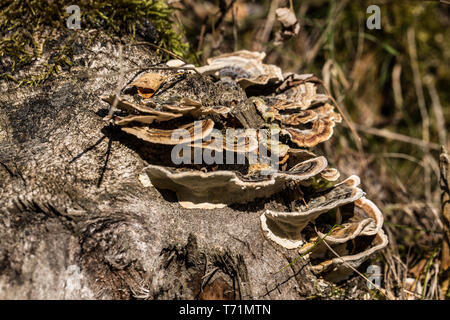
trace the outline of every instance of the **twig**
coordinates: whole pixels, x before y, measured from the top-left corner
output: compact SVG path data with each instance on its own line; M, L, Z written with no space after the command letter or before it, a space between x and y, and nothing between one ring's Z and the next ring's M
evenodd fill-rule
M404 288L402 288L403 291L407 293L416 297L417 298L421 298L421 295L417 293Z
M294 12L294 9L293 0L289 0L289 6L290 10Z
M314 243L314 245L309 249L305 252L299 256L290 263L279 270L278 272L280 272L286 268L290 266L301 258L306 255L310 252L327 237L335 228L339 226L338 224L335 224L328 232L324 237L320 238L320 234L319 237L320 239Z
M206 29L206 25L204 24L203 23L200 31L199 41L197 47L197 52L200 52L203 46L204 38Z
M332 96L329 90L323 81L319 79L314 79L316 80L320 83L321 83L326 92L326 93L330 99L336 107L343 118L345 122L351 131L354 137L354 140L360 152L362 153L363 151L361 139L357 132L356 133L355 125L353 121L349 120L346 113Z
M429 156L423 158L425 159L421 160L420 160L412 156L406 154L400 153L381 153L380 156L387 158L395 158L407 160L415 163L423 168L425 167L424 162L426 162L431 166L435 173L436 178L439 179L439 167L436 162L435 159Z
M399 153L381 153L380 156L388 158L394 158L407 160L415 163L423 167L423 161L420 160L414 157L407 154Z
M174 53L169 50L163 48L155 44L149 42L141 41L137 41L139 42L135 42L131 45L146 45L154 48L160 50L169 55L186 63L187 65L187 62L180 56Z
M155 48L162 51L171 56L182 61L186 64L188 64L188 62L180 56L174 53L169 50L163 48L157 45L147 42L136 42L131 45L147 45L151 47ZM198 74L201 76L204 76L195 68L190 69L193 70Z
M438 150L441 148L438 144L411 137L406 135L401 134L389 131L385 129L378 129L370 127L366 127L356 124L355 125L356 129L363 132L374 135L382 137L387 139L394 140L418 146L422 148L428 148L434 150Z
M417 54L415 38L415 31L412 27L407 30L408 47L413 75L414 84L418 102L418 104L422 119L422 139L427 142L431 141L430 140L429 133L429 118L428 113L426 107L423 89L420 73Z
M195 71L196 67L182 67L184 66L176 67L159 67L151 66L149 67L139 67L124 69L124 73L128 73L137 71L152 70L171 70L175 71L180 70L190 70ZM79 77L100 78L105 78L112 77L120 73L120 69L119 71L115 71L108 73L102 74L98 73L82 72L77 73L72 75L72 77Z

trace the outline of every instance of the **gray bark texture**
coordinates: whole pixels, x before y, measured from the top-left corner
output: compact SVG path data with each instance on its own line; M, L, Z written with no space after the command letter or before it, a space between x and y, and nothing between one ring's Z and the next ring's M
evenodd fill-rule
M36 87L22 86L6 81L0 82L1 95L0 104L0 299L303 299L311 296L330 298L333 294L333 285L317 278L311 273L307 259L301 259L279 272L281 268L297 257L296 252L283 249L265 238L260 226L260 216L265 204L240 205L211 210L183 209L171 193L144 186L138 179L144 167L153 161L144 143L125 134L101 120L107 113L108 106L99 96L114 93L120 80L119 66L135 71L123 73L127 83L136 73L137 69L144 69L157 63L159 58L149 47L129 45L126 39L112 39L101 36L90 42L84 39L90 33L82 31L74 45L73 68L61 71L57 76ZM208 78L192 74L183 77L169 87L162 89L162 95L176 95L194 97L213 104L233 99L239 104L245 97L244 91L225 89ZM37 62L31 66L15 71L21 75L33 75L40 70ZM121 60L119 46L120 41L124 47Z

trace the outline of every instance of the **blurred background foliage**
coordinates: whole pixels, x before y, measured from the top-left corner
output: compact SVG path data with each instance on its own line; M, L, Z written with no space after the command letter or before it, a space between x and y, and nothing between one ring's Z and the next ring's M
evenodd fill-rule
M386 288L396 297L411 298L443 298L442 284L436 279L440 271L439 253L442 242L442 223L439 218L440 200L438 156L440 145L448 146L447 133L450 116L450 1L410 1L388 0L383 1L317 0L265 0L261 1L243 0L172 0L171 4L176 8L175 17L190 46L190 59L200 65L206 63L207 58L223 53L243 49L267 52L266 62L276 64L286 71L301 73L313 73L322 78L332 94L348 114L363 142L359 148L345 123L338 128L332 141L325 143L322 151L344 174L359 173L368 196L373 199L385 214L385 228L390 237L390 246L378 259L384 266ZM275 10L282 7L291 8L302 26L297 35L277 45L274 39L282 24L276 20ZM368 5L378 5L381 10L381 30L366 28L366 20L371 14L366 12Z

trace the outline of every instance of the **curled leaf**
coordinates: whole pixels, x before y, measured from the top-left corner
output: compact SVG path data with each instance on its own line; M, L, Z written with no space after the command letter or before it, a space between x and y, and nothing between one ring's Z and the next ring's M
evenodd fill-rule
M167 77L163 75L158 73L144 73L132 82L127 88L135 87L137 89L137 93L144 98L148 98L152 97L159 88L166 78Z

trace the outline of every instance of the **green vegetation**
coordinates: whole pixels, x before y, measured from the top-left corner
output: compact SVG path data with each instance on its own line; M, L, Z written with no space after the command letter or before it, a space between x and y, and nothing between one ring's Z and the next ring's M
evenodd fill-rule
M70 0L4 0L0 5L0 57L4 62L4 66L0 66L0 76L6 79L13 80L19 84L38 84L55 75L63 68L70 67L73 50L72 45L79 33L75 30L69 30L66 25L66 21L70 14L66 12L66 8L75 2ZM173 8L169 7L164 0L124 0L102 1L85 0L76 2L81 12L81 29L99 29L107 34L121 36L129 35L134 38L138 30L153 26L155 30L146 41L152 41L158 46L183 56L188 48L187 44L183 42L182 35L175 30L172 18ZM52 55L43 64L46 70L32 79L16 79L12 75L15 69L29 64L42 56L43 49L51 46ZM57 36L58 41L54 41Z

